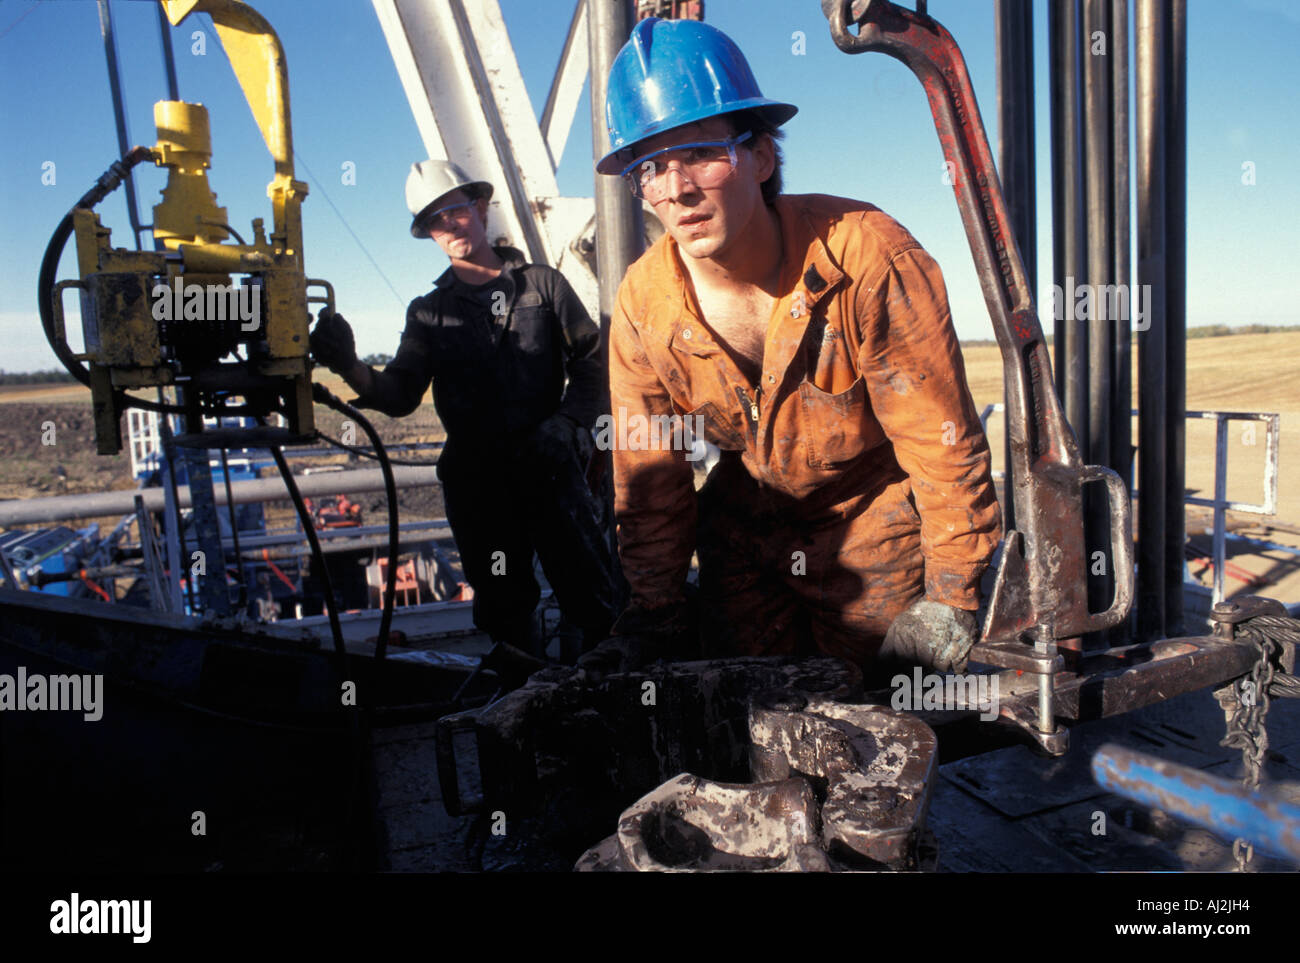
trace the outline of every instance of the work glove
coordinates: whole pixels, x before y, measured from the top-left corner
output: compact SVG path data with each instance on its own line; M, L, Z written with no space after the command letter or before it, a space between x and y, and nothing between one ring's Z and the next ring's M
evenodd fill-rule
M567 415L557 412L541 422L528 437L526 447L530 453L536 454L553 464L557 464L576 456L579 465L585 468L590 457L593 445L590 433Z
M966 668L970 652L976 640L978 630L974 613L923 597L894 619L886 633L880 654L944 672L962 672Z
M315 326L309 336L311 351L317 362L340 374L347 372L357 364L357 359L354 336L351 328L342 316L322 307Z
M503 691L511 691L524 685L532 674L546 667L547 663L513 645L497 640L490 651L481 658L481 668L494 672L498 677Z
M688 622L685 605L677 604L654 609L628 608L616 622L611 632L611 637L577 659L577 666L587 681L596 683L608 675L629 672L663 658L669 657L680 651L688 633Z

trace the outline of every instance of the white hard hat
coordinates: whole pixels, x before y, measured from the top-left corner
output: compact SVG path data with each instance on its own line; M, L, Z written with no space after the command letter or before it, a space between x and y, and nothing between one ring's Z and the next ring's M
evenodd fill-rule
M473 180L461 168L447 160L429 159L412 165L405 187L406 204L413 217L411 228L412 237L428 238L428 232L419 228L424 217L441 198L455 190L472 188L476 197L491 197L494 189L490 183Z

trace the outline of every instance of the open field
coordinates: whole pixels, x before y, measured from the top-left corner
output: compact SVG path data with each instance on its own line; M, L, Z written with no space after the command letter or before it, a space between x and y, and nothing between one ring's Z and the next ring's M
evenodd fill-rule
M1229 512L1229 530L1300 549L1300 331L1191 339L1187 343L1187 410L1279 413L1280 432L1277 516L1272 518ZM1227 497L1235 501L1262 504L1265 434L1262 423L1232 422L1229 431ZM1276 584L1255 591L1290 602L1300 601L1300 556L1278 551L1247 554L1229 540L1228 556L1231 563L1258 575L1266 575ZM1215 434L1213 421L1188 419L1186 429L1186 494L1209 498L1214 496ZM964 349L970 386L978 410L1003 399L1001 355L996 346L971 346ZM1212 540L1203 532L1212 522L1211 509L1189 506L1187 534L1204 555L1211 555ZM999 413L989 418L988 431L995 470L1003 469L1004 423ZM1229 596L1244 589L1242 582L1227 578L1224 587ZM1136 352L1134 358L1132 408L1138 409ZM1294 533L1263 526L1272 521L1296 527ZM1132 419L1132 443L1137 444L1137 416ZM1211 572L1204 571L1199 581L1210 585Z
M99 456L96 451L89 390L76 384L0 386L0 499L36 497L135 488L128 449L114 456ZM410 416L399 421L376 412L366 412L386 442L394 444L440 441L445 435L431 403L426 403ZM444 515L440 490L407 489L398 494L401 517L410 520L439 517ZM328 408L316 406L317 428L338 439L342 417ZM384 493L364 493L356 498L370 518L382 518ZM346 401L354 395L341 380L328 373L321 382ZM292 517L292 505L287 501L272 506L275 519ZM373 467L373 462L340 453L338 463L353 459L355 467ZM81 524L94 521L112 526L118 519L82 519ZM45 427L53 422L53 445L42 443L51 438ZM125 415L122 421L123 439L127 437ZM364 435L358 430L358 444L364 444ZM315 459L313 464L324 464L330 459Z
M1242 514L1229 516L1232 530L1300 548L1300 373L1300 331L1193 339L1188 342L1188 409L1273 412L1281 414L1278 514L1272 519ZM128 455L95 456L88 391L77 384L0 386L0 498L17 498L133 487ZM1235 423L1230 430L1228 497L1240 501L1261 503L1265 442L1262 424L1251 437L1245 423ZM1300 600L1300 555L1276 552L1230 554L1232 562L1252 572L1269 576L1276 584L1261 592L1292 602ZM1188 495L1213 496L1214 442L1213 422L1188 419L1186 441ZM1002 364L996 346L965 347L968 378L977 409L1002 400ZM444 436L430 401L404 420L370 413L381 435L391 443L439 440ZM437 492L403 492L400 504L404 518L434 517L442 513ZM1188 512L1188 534L1208 555L1211 541L1202 534L1210 510L1191 507ZM1002 469L1004 426L1001 415L993 415L988 425L995 469ZM317 407L322 429L337 435L338 415ZM352 396L340 379L325 372L324 384L343 398ZM56 424L56 445L42 445L42 426L50 420ZM379 513L382 493L361 499L368 512ZM1228 579L1229 595L1244 588L1240 582ZM1296 528L1292 533L1266 525L1273 521ZM1138 407L1135 358L1133 407ZM1133 419L1133 439L1136 444L1137 419Z
M1187 409L1279 413L1281 417L1279 519L1300 525L1300 411L1300 328L1295 333L1248 335L1195 339L1188 341L1187 378ZM1252 446L1244 423L1234 423L1230 431L1228 496L1238 501L1261 502L1264 455L1264 428L1260 424ZM1186 441L1188 493L1208 497L1213 496L1214 442L1213 422L1188 420ZM1002 360L996 346L964 348L968 378L977 409L1002 400ZM988 424L995 468L1002 469L1003 429L1000 415L994 415ZM1136 355L1134 359L1132 407L1138 409ZM1132 420L1132 443L1137 444L1137 416Z

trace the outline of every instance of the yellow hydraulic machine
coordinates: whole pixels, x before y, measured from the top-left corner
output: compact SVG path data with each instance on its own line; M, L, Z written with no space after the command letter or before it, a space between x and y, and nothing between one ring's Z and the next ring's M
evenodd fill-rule
M200 104L164 100L154 105L157 142L152 148L137 147L116 163L65 217L48 248L40 279L41 317L53 349L70 371L92 389L98 452L111 455L121 450L120 416L128 405L186 415L188 437L177 442L206 447L195 435L203 432L203 416L245 414L261 418L279 412L287 427L261 430L261 441L282 443L305 438L314 432L308 337L310 303L334 304L330 284L305 276L301 211L308 185L295 179L285 56L277 34L259 13L237 0L159 0L173 27L197 11L210 15L273 160L275 174L267 189L272 203L272 229L268 237L262 217L254 219L249 243L231 227L206 178L212 155L208 111ZM147 160L169 171L161 201L153 209L154 252L112 247L94 206L123 180L132 166ZM85 351L76 355L67 344L61 301L65 288L80 288ZM70 233L76 236L79 279L53 283L59 257ZM126 395L127 390L166 387L178 388L179 406ZM259 432L241 428L241 437L253 442ZM308 296L312 287L323 288L323 295Z

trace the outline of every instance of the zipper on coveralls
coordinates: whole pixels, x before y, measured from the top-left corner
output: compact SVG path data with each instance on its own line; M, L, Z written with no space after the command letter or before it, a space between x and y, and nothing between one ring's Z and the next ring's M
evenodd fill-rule
M742 386L736 386L735 390L741 401L743 406L748 409L756 443L757 441L757 430L759 418L759 404L761 393L761 386L755 389L755 393L752 401Z

